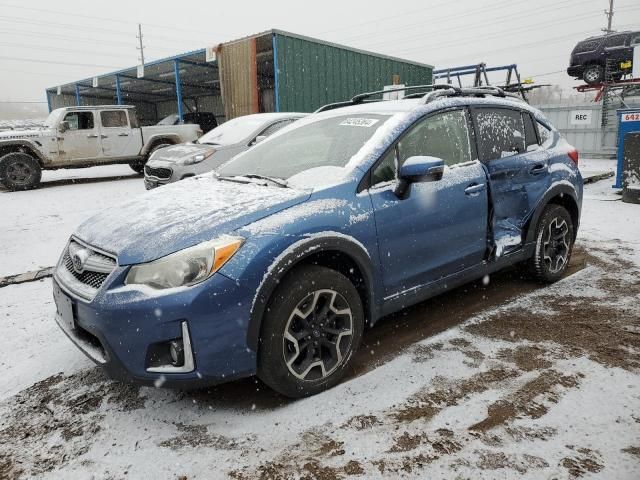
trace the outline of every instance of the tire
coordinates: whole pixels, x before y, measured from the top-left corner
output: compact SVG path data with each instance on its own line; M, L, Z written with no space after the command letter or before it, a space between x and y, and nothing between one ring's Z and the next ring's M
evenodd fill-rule
M129 164L130 167L136 172L140 174L144 174L144 167L146 163L153 153L159 149L171 146L173 144L165 143L160 143L153 146L150 150L145 160L141 161L137 161Z
M570 260L574 242L574 226L570 215L566 209L559 205L550 204L546 206L536 228L534 256L528 262L529 271L536 280L546 283L551 283L560 279L567 268Z
M129 165L132 170L139 174L143 174L144 172L144 167L146 162L136 162L134 163L130 163Z
M589 65L584 69L583 74L583 79L587 84L591 85L600 84L603 80L604 74L602 66L595 64Z
M40 183L42 171L41 167L37 160L27 153L17 152L10 153L0 158L0 183L10 190L15 191L32 189L37 187Z
M297 398L313 395L330 388L339 382L348 368L361 341L364 327L364 316L362 302L357 290L347 277L332 269L313 265L306 265L295 269L284 278L271 298L262 325L258 355L258 377L271 388L288 397Z

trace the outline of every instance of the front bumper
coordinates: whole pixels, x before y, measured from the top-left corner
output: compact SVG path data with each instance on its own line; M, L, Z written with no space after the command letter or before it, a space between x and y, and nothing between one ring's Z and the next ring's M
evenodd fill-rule
M572 65L567 68L567 74L572 77L581 78L583 74L584 68L583 66L579 65Z
M171 162L160 160L154 160L147 163L145 167L145 173L144 177L145 187L148 190L164 185L188 178L210 170L209 168L203 167L204 163L189 165L183 165L176 162Z
M59 312L63 309L61 302L70 301L73 314L73 322L65 321L60 313L56 314L56 321L65 334L92 360L99 365L114 379L140 384L186 389L203 387L254 374L256 370L256 353L247 347L246 339L252 295L221 274L216 274L201 284L191 287L162 292L120 286L129 268L119 267L110 278L109 285L105 285L91 302L72 295L54 274L54 297ZM183 338L183 325L188 328L194 368L191 372L177 373L159 371L149 364L150 353L155 345L162 344L177 338Z

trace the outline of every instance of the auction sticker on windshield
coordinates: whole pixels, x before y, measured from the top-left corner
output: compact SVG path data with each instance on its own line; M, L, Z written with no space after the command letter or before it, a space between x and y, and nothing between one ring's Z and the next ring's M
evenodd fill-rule
M372 126L379 121L378 119L360 118L348 118L339 124L342 126L351 126L368 127Z

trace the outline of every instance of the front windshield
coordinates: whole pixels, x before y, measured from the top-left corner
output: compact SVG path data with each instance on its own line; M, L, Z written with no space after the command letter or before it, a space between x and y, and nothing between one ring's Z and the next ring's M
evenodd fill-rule
M172 114L167 116L158 122L157 125L176 125L178 121L178 117L179 118L177 114Z
M220 176L260 175L287 179L304 171L320 167L344 167L350 160L391 116L378 114L350 114L330 117L293 127L245 152L220 168L218 172Z
M48 116L44 123L43 122L44 127L51 128L55 127L58 123L59 119L64 112L64 109L56 109L51 112Z
M260 116L248 115L230 120L220 125L198 139L196 143L206 144L223 145L232 145L240 142L245 139L263 124L265 124L265 118Z

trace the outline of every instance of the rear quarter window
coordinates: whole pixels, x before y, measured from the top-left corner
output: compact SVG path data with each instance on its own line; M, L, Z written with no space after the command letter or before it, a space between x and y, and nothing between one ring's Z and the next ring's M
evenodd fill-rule
M530 114L526 112L522 112L524 124L526 147L527 150L534 150L540 145L535 124Z
M552 130L547 127L540 122L536 122L537 124L541 144L542 148L547 148L551 145L553 138Z

